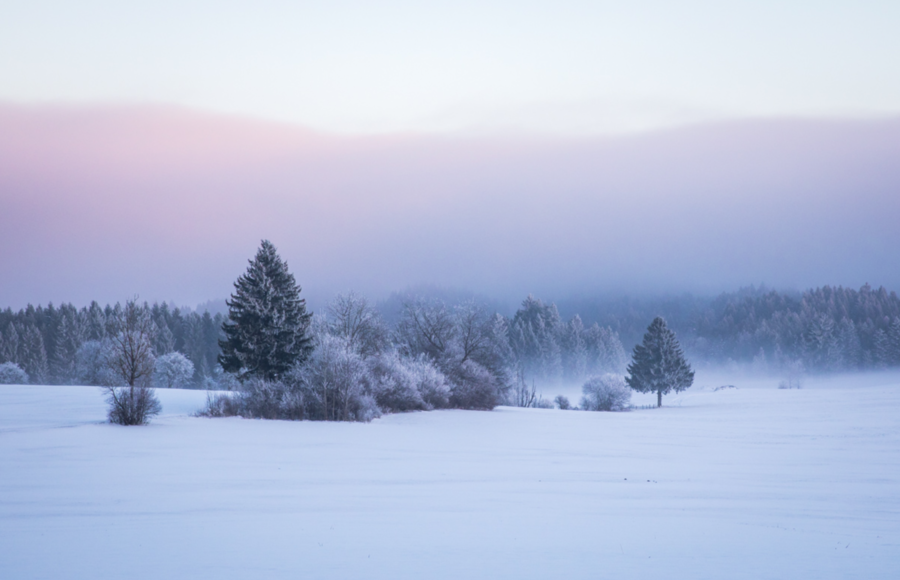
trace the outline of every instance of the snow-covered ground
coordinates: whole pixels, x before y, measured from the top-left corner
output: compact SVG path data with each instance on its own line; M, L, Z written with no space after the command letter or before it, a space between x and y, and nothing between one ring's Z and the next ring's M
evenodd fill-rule
M0 386L0 578L102 579L107 578L517 578L786 578L900 578L900 376L882 374L807 380L804 390L777 390L776 381L699 374L694 389L663 399L667 407L618 414L502 408L489 412L442 411L388 416L368 424L351 424L194 418L188 415L203 405L205 392L158 391L165 413L147 428L104 425L104 403L98 389L83 387ZM724 383L738 388L713 391Z

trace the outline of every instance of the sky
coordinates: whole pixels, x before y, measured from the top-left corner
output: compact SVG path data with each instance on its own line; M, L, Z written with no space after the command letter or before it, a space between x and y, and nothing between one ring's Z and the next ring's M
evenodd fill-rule
M162 2L5 2L0 5L0 293L0 307L44 302L115 302L135 296L190 305L226 297L262 238L275 242L309 297L321 303L335 292L354 289L377 297L416 284L435 284L517 301L531 292L550 299L576 294L714 293L756 283L792 290L827 284L900 286L896 217L900 210L900 4L885 2L426 2Z
M0 7L0 99L8 102L168 104L299 124L322 131L354 134L394 132L521 132L589 134L644 130L719 119L780 116L880 116L900 113L900 3L892 1L700 1L638 0L633 2L575 1L331 1L327 2L158 0L154 2L5 0Z

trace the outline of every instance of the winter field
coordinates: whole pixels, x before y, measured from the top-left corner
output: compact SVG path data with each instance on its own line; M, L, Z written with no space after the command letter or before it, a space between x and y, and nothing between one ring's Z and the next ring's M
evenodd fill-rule
M97 387L0 386L0 579L205 578L711 578L899 578L900 567L900 373L808 378L802 390L778 390L777 379L747 379L699 372L693 389L664 399L664 408L615 413L499 408L492 412L441 411L391 415L366 424L192 418L205 402L205 391L158 390L164 413L146 428L105 424L105 404ZM649 396L634 398L636 405L654 402ZM577 389L565 393L576 403Z

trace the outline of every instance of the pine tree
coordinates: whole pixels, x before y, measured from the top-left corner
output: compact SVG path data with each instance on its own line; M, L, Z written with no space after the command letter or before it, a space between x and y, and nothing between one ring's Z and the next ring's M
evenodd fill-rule
M883 368L888 367L891 361L890 342L888 335L881 328L875 331L873 338L873 357L876 368Z
M643 338L642 344L634 347L633 360L626 370L631 375L625 379L628 385L636 391L644 393L656 392L658 405L661 406L662 395L672 391L679 392L691 386L694 378L694 373L685 358L674 333L668 328L664 319L658 316L652 322Z
M236 372L241 379L254 376L268 380L277 380L296 364L305 361L312 349L312 339L310 328L311 313L307 313L305 300L299 297L301 289L296 283L285 262L279 257L275 248L268 240L264 240L254 259L250 261L247 272L235 281L235 290L227 304L229 308L228 318L222 326L226 339L219 342L222 352L217 361L226 372Z
M900 317L895 317L892 322L887 331L888 347L888 358L891 364L896 366L900 364Z
M44 384L47 378L48 372L48 362L42 334L36 326L32 325L27 327L23 335L20 359L21 365L28 374L34 384Z

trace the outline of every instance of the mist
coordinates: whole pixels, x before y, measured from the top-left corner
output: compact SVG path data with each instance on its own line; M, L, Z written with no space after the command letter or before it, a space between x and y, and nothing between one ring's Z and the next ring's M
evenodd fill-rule
M644 295L684 292L710 294L750 284L796 289L824 285L900 287L896 217L900 212L900 120L744 120L614 137L570 138L512 135L337 137L287 125L159 107L63 107L6 105L0 111L0 305L21 308L25 303L115 301L135 296L192 305L227 296L263 238L272 240L309 297L316 302L349 288L377 298L408 286L425 284L465 289L502 301L518 301L530 292L550 299L590 293Z

